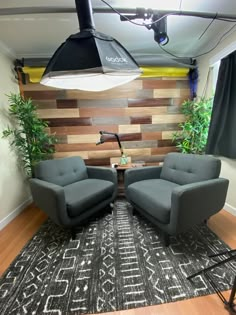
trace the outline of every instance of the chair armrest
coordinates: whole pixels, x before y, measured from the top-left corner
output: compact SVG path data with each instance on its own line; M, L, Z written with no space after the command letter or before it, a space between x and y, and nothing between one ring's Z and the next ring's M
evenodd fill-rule
M91 178L101 179L105 180L110 181L117 185L117 173L115 169L114 168L95 166L87 166L88 177Z
M213 179L195 183L179 186L173 189L171 200L171 216L170 220L171 230L175 229L175 233L181 232L185 230L190 226L200 223L207 219L214 214L215 214L223 208L226 198L229 181L223 178L216 178L218 179Z
M126 190L128 186L133 183L139 181L151 179L155 179L160 178L160 175L162 168L161 166L145 166L147 167L142 167L127 169L124 174L124 185Z
M31 178L29 181L30 186L34 202L40 209L47 213L52 220L59 225L67 225L67 221L69 222L67 214L65 198L64 190L61 186L51 183L35 178Z

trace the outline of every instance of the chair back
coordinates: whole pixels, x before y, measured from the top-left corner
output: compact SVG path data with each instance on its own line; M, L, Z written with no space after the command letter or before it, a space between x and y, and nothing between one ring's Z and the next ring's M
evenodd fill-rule
M205 155L189 154L177 153L173 152L166 155L160 176L160 178L182 185L211 179L218 178L220 173L221 167L221 160L217 158L211 156Z
M70 157L59 159L55 159L42 161L37 164L34 169L34 174L36 178L49 182L62 186L65 186L84 179L88 178L87 169L83 159L78 156L74 157Z

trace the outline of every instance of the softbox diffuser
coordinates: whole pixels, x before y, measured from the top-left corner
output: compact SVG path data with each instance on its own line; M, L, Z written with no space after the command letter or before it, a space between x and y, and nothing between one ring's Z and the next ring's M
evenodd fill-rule
M111 37L96 31L93 28L88 30L83 30L79 33L72 35L59 47L50 60L46 68L41 81L42 84L54 87L66 89L77 89L91 91L100 91L109 89L121 85L137 78L142 73L135 61L125 48L117 41Z

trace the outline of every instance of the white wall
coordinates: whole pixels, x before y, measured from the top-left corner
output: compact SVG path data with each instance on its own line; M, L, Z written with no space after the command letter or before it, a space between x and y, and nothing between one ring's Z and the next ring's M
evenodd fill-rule
M8 139L2 139L2 130L6 128L9 124L8 115L7 117L8 100L6 94L12 93L19 93L18 84L14 77L15 75L12 57L10 57L4 47L0 42L0 67L1 71L0 80L0 229L2 228L24 208L30 202L30 194L26 178L18 166L17 161L17 157L10 147Z
M198 61L199 69L199 77L198 96L202 96L206 83L209 66L211 66L220 59L236 49L236 32L235 32L229 36L215 49L210 53L206 55L201 57ZM229 179L230 183L226 202L225 209L236 215L236 192L235 194L236 188L236 159L229 159L222 156L222 165L221 176Z

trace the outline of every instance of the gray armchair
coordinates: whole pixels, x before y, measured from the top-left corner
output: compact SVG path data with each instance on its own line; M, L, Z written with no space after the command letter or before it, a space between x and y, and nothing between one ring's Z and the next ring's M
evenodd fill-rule
M112 203L117 194L117 174L115 169L103 167L86 166L81 157L69 157L67 158L42 161L34 168L34 178L30 179L30 186L34 202L40 208L47 213L50 218L57 224L66 227L75 227L95 213Z
M163 166L151 166L126 170L124 180L126 197L136 210L141 213L154 224L160 228L164 233L165 244L169 245L169 235L174 235L186 231L193 226L207 220L208 218L222 209L224 205L226 197L229 181L223 178L219 178L221 163L220 159L205 155L200 155L176 153L168 153L164 160Z

